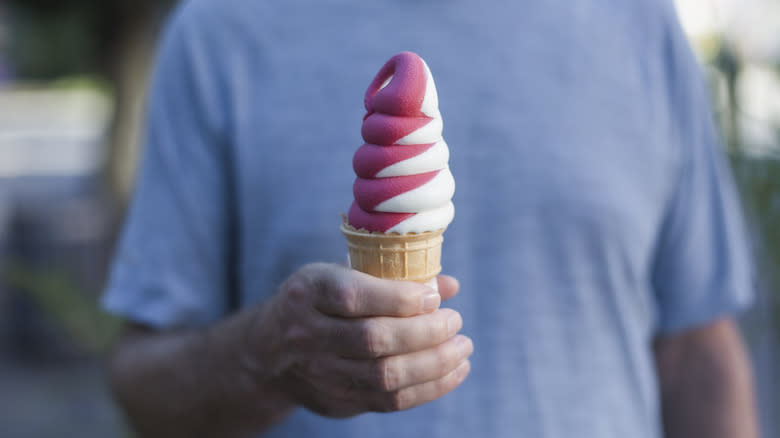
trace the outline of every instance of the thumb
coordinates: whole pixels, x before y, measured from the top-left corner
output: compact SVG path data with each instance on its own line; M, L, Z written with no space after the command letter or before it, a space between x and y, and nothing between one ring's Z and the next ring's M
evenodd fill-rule
M438 290L441 297L441 302L451 298L457 294L459 289L459 282L453 277L446 275L437 275L438 286Z

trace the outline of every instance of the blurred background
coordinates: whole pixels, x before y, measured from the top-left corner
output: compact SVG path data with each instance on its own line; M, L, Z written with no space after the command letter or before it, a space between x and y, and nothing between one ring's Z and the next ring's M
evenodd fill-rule
M97 303L131 187L138 153L146 80L159 30L175 0L0 0L0 389L0 430L5 438L64 436L93 437L129 436L105 386L101 362L119 330L119 322L100 312ZM765 436L780 436L780 0L676 0L681 20L710 81L715 111L740 191L757 255L759 295L755 307L741 319L757 374L762 424Z

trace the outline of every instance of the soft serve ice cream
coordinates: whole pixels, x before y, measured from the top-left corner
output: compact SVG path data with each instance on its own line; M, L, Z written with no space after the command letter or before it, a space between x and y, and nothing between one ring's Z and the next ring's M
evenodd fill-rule
M348 224L355 229L383 233L420 233L445 229L453 219L454 209L451 199L454 193L454 181L448 166L449 150L442 136L442 119L439 111L436 88L429 68L419 56L410 52L403 52L391 58L380 70L366 91L364 103L367 111L362 124L362 136L365 142L354 155L353 167L357 176L353 186L354 200L347 217Z

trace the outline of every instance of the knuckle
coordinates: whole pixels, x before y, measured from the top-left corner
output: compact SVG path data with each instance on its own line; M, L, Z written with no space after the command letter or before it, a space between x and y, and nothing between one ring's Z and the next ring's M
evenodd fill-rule
M415 313L419 311L421 306L420 307L421 298L420 293L416 289L408 288L403 288L398 292L399 299L398 303L400 310L404 311L408 313Z
M358 347L361 349L371 357L378 357L388 351L389 341L386 332L381 325L374 320L365 320L361 325L358 337Z
M331 303L339 312L350 315L358 314L359 308L358 290L354 285L347 282L340 282L335 286L333 291L330 291L329 296Z
M377 388L381 391L392 391L398 388L399 384L399 375L398 370L390 359L381 359L376 362L374 378Z
M305 352L310 350L312 346L312 338L307 330L302 327L292 327L286 333L286 342L292 351Z
M379 407L380 412L393 412L403 410L406 408L406 400L405 391L399 391L386 392L382 402Z
M323 330L327 333L323 340L325 341L323 347L335 352L349 353L356 347L354 339L360 336L350 324L344 323L334 323L329 325Z
M457 358L457 351L455 345L452 343L447 343L438 348L433 351L434 359L439 366L445 366L454 363Z
M325 263L314 263L303 267L287 280L286 287L294 293L314 302L315 306L328 313L333 313L343 316L351 316L360 311L360 287L352 275L348 275L349 272Z
M439 339L447 339L450 335L450 322L451 318L456 319L458 314L453 310L449 309L445 309L439 316L436 326L435 330L437 335Z
M301 276L296 275L292 276L285 282L284 289L290 300L296 303L301 303L308 300L309 288L306 280Z

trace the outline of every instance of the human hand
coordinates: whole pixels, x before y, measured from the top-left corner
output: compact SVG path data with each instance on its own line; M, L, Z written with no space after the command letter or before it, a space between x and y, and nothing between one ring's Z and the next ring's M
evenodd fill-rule
M457 333L463 324L460 315L452 309L439 309L441 301L454 296L458 289L457 281L448 276L438 276L439 294L427 286L412 282L384 280L335 265L313 264L305 266L289 277L270 304L264 318L266 324L274 324L273 350L277 359L276 369L277 385L295 403L322 415L333 417L347 417L368 411L387 412L408 409L441 397L459 385L470 371L468 356L474 351L471 339Z

